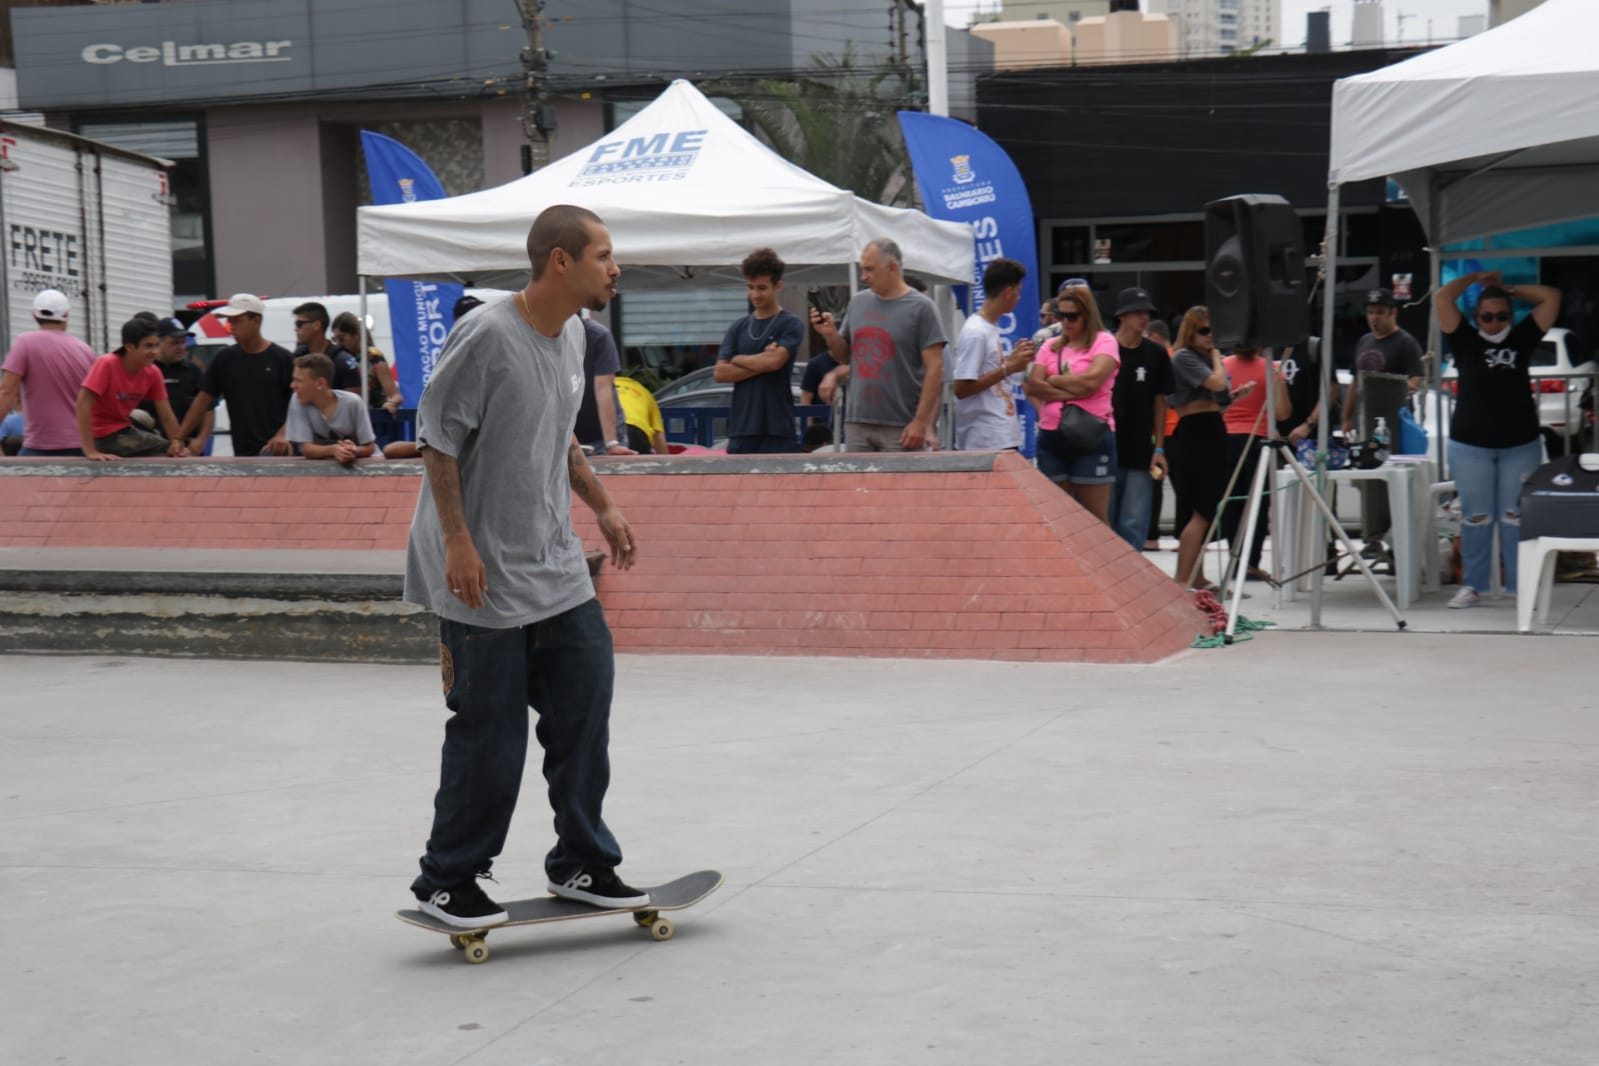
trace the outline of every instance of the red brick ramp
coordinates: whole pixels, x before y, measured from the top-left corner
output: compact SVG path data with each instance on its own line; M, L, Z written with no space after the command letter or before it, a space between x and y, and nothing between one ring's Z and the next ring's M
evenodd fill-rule
M258 550L404 550L420 482L420 463L375 461L347 471L335 463L299 459L127 460L117 462L29 459L0 463L0 548L184 548Z
M638 532L640 564L626 574L605 568L597 585L621 651L1133 662L1156 662L1188 647L1203 621L1177 586L1014 454L947 454L890 456L650 457L598 460L595 466ZM330 462L250 460L140 460L111 464L74 460L29 460L0 464L0 549L111 548L360 551L403 549L421 475L420 463L365 462L347 471ZM573 505L579 531L589 548L602 542L588 509Z
M607 489L622 505L640 540L640 562L626 574L606 568L597 583L620 650L636 651L953 658L1124 663L1156 662L1188 648L1203 621L1179 587L1014 453L926 455L638 458L605 463ZM601 539L586 509L574 509L586 544Z

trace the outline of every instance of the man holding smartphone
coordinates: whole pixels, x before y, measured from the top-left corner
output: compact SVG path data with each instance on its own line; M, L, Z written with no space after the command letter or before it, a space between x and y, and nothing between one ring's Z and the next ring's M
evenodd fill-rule
M1021 448L1022 442L1021 424L1018 419L1012 376L1030 367L1037 347L1029 340L1020 341L1007 356L998 324L1001 318L1015 310L1027 270L1020 262L1001 257L987 264L982 277L983 303L968 319L957 338L953 378L955 398L955 449L987 451Z
M922 451L934 441L943 381L945 337L934 302L908 284L902 270L902 254L897 242L880 237L867 243L859 259L860 278L867 288L853 295L842 322L813 308L810 312L812 322L834 360L850 368L845 422L845 446L847 451Z

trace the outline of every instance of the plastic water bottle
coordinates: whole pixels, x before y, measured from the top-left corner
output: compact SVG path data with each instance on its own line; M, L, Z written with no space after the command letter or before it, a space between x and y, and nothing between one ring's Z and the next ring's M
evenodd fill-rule
M1378 416L1375 421L1373 437L1377 447L1377 455L1379 463L1386 462L1390 454L1388 425L1385 418Z

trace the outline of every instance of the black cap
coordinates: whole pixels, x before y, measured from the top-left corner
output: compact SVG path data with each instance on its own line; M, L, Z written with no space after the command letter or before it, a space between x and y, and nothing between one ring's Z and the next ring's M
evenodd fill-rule
M1155 307L1148 292L1141 288L1133 287L1121 290L1117 298L1117 304L1114 315L1118 317L1132 312L1143 311L1154 313Z
M177 336L184 336L188 335L188 330L179 319L173 317L161 318L157 325L157 336L162 339Z
M1397 308L1399 304L1392 292L1385 288L1375 288L1368 292L1366 300L1367 306L1378 305Z

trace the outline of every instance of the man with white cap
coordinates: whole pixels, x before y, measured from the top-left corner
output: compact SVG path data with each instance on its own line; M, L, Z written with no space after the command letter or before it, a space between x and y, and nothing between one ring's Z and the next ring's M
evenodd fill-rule
M227 403L234 456L253 456L261 454L292 455L292 445L284 438L283 429L292 394L293 358L289 351L261 336L261 322L266 309L264 302L255 295L242 293L231 296L227 305L211 313L228 321L236 343L217 354L208 367L203 385L183 421L179 434L187 441L219 397ZM193 455L204 450L204 439L190 443Z
M40 329L24 332L17 337L0 368L0 412L11 412L21 396L25 404L26 420L21 456L83 456L76 420L76 404L79 387L95 361L95 353L86 343L66 331L70 304L64 293L48 288L38 293L33 300L33 316Z

